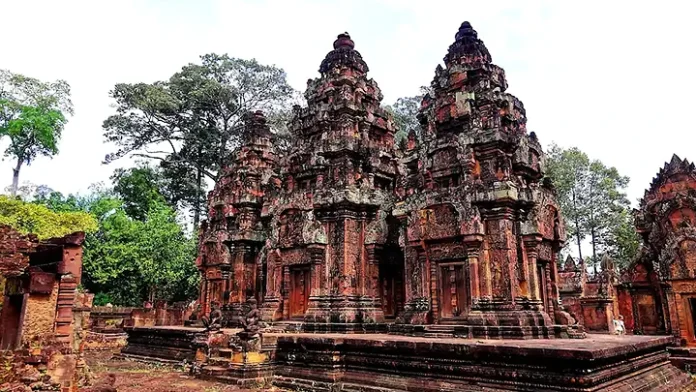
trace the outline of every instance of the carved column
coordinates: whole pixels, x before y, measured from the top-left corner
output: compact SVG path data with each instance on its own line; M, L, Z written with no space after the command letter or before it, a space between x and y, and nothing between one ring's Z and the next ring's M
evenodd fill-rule
M206 275L205 270L201 270L201 281L202 279L200 298L201 314L198 316L206 315L210 312L209 307L207 291L208 291L208 281Z
M365 262L366 266L365 277L365 285L363 293L365 295L375 297L376 299L380 299L382 295L378 292L379 284L379 261L377 255L378 252L377 245L373 244L365 245Z
M323 292L321 282L325 280L323 268L323 263L325 259L324 254L325 245L310 245L308 248L311 270L311 277L310 296L317 296L327 294Z
M489 269L491 274L490 281L492 289L492 306L501 310L508 310L513 308L513 297L516 293L516 286L513 290L513 284L517 284L517 279L514 273L513 263L517 263L517 249L513 232L514 218L514 210L509 207L499 207L488 210L485 215L487 239L489 243L488 257L489 265Z
M282 287L283 309L283 319L287 320L290 319L290 301L289 297L290 293L290 271L289 266L283 266L283 282Z
M538 301L541 299L540 292L540 287L539 285L544 283L538 281L537 261L539 249L542 239L541 235L535 234L530 234L523 236L523 240L525 248L526 258L524 261L528 272L525 279L528 279L530 300L534 301Z
M440 290L450 290L450 287L440 287L440 279L438 279L439 275L437 269L437 263L428 263L427 250L423 252L419 258L420 264L425 266L424 271L428 271L428 275L424 280L425 287L429 287L429 290L423 290L429 293L431 307L430 312L433 322L438 324L441 315L440 308L441 307L440 300Z
M469 295L469 302L472 309L478 308L481 295L481 282L479 273L480 267L479 262L483 240L483 235L479 234L474 234L470 235L466 235L463 240L467 250L469 285L470 290Z

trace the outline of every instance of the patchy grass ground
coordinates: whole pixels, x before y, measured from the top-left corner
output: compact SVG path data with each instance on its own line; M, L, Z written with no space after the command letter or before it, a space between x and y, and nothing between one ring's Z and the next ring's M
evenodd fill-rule
M167 366L153 365L130 361L112 360L112 352L106 351L99 352L88 352L86 356L87 362L95 378L96 385L107 378L109 374L115 375L115 386L118 392L225 392L232 391L239 392L280 391L276 389L253 390L241 389L235 386L196 379L181 371Z

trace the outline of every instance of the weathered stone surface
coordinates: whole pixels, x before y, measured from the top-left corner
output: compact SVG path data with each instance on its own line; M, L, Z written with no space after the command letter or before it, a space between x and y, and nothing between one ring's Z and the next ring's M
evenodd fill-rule
M559 290L562 303L565 308L572 317L587 330L591 332L605 332L614 333L614 320L620 316L617 293L614 286L618 283L616 271L612 260L606 254L601 263L600 272L590 275L587 272L583 261L577 264L569 255L559 273Z
M83 233L76 233L64 237L40 241L34 236L22 236L6 226L0 226L0 271L7 280L5 287L3 306L0 315L0 347L12 354L11 366L27 376L16 381L35 390L60 390L66 392L77 392L80 375L84 367L80 357L84 329L88 322L92 295L77 292L81 274Z
M395 322L394 333L409 333L419 325L438 324L458 325L473 336L521 338L583 336L566 325L575 322L560 306L557 285L556 256L566 237L551 187L543 179L543 152L535 134L527 134L524 108L518 99L504 92L507 86L503 69L492 64L489 52L468 23L463 23L445 59L445 67L438 66L430 93L424 97L419 117L425 134L421 143L411 131L404 152L394 146L394 121L380 105L382 94L376 83L367 76L368 67L347 33L339 35L320 67L320 77L307 81L307 108L295 107L291 128L295 137L292 148L278 160L272 149L272 136L261 113L253 113L246 125L246 138L209 198L210 222L202 225L199 265L203 275L200 316L209 313L213 303L221 305L228 325L237 325L250 297L258 300L266 321L299 321L307 331L388 331L387 323Z
M612 276L598 276L587 286L575 266L559 279L557 257L566 237L551 183L544 179L544 155L536 135L526 131L526 113L520 100L507 93L504 69L492 64L490 54L469 23L463 23L422 102L419 118L424 132L421 140L411 131L402 152L394 147L394 120L380 105L382 95L376 83L367 77L368 67L348 33L339 35L320 67L320 77L307 81L307 108L295 107L292 124L293 144L288 152L277 158L262 113L250 115L242 146L210 196L210 221L201 227L199 267L203 276L200 300L202 317L221 304L223 324L254 325L260 312L247 310L253 298L260 304L261 319L274 324L252 343L257 331L234 331L223 328L127 328L129 339L125 354L169 360L196 359L193 368L196 375L235 383L258 382L298 390L323 391L593 391L682 390L691 380L668 363L666 346L673 343L671 337L618 337L609 335L573 340L551 338L585 338L585 333L560 303L560 289L579 290L576 313L595 330L608 331L614 314Z
M653 180L640 203L640 208L635 213L637 229L643 240L643 246L640 255L621 276L621 283L618 287L618 307L625 320L627 331L638 334L659 334L670 333L679 338L681 345L696 347L694 316L696 312L696 230L696 168L693 163L674 155L670 162L666 163ZM675 350L679 365L686 363L694 364L693 355L687 351Z
M337 390L346 391L532 391L679 391L690 386L690 378L669 364L665 347L673 342L670 337L628 337L618 338L606 335L593 335L583 340L539 340L515 342L448 339L429 339L383 335L315 335L302 334L278 337L275 385L294 390L323 391Z

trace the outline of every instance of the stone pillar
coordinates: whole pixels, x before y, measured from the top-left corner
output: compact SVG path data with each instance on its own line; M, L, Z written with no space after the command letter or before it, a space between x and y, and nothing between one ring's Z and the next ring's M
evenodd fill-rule
M539 249L542 239L541 235L535 234L523 235L523 239L526 256L524 263L527 267L528 272L527 276L529 287L529 299L532 301L541 303L540 286L544 282L539 282L537 267L537 261Z
M282 300L283 306L283 319L287 320L290 319L290 298L289 300L290 292L290 271L289 266L283 266L283 275L282 294L283 302Z
M325 281L325 274L323 268L325 257L325 245L320 245L317 244L313 245L309 245L308 250L311 267L311 277L310 296L318 296L327 294L322 289L322 281Z
M404 270L405 300L404 312L397 318L396 322L402 324L426 324L429 319L429 315L431 311L432 301L430 290L430 273L425 251L420 245L414 246L407 246L405 250L405 266Z
M482 284L480 277L480 269L481 267L479 261L481 253L481 248L483 241L483 235L479 234L473 234L471 235L466 235L463 240L467 250L468 270L470 291L469 292L469 301L471 309L478 309L481 296Z
M492 291L492 299L491 304L494 309L509 310L513 308L513 297L517 291L517 287L512 288L517 282L514 266L517 262L517 250L513 231L514 219L514 211L508 207L499 207L489 210L486 215L487 239L489 246L489 268L491 275L490 280Z
M378 292L379 288L379 262L377 254L379 253L378 245L371 244L365 246L365 285L363 293L364 295L373 297L380 299L382 295Z
M264 302L261 306L262 319L266 321L276 321L283 318L282 299L282 295L281 291L284 277L283 275L284 269L280 260L280 251L277 249L268 251L266 260L267 266L267 273Z

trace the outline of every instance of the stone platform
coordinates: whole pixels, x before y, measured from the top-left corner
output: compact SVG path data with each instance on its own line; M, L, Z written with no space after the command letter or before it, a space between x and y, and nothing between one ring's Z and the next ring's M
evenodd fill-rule
M667 347L674 343L671 336L630 336L590 335L585 339L486 340L455 338L436 338L375 334L321 334L285 333L264 333L262 350L270 354L264 372L272 371L272 385L298 391L395 392L487 391L680 391L695 390L688 375L670 363ZM194 351L187 339L202 330L195 328L138 327L128 329L129 339L124 354L156 359L183 360L193 358ZM239 383L239 376L245 373L244 369L234 369L223 362L212 359L202 376L219 380L234 379ZM250 369L246 372L257 378L258 368ZM232 335L237 330L224 330Z
M406 391L438 392L443 391L673 391L692 390L690 377L669 363L667 348L673 341L671 337L589 335L585 340L561 339L515 341L503 340L433 339L384 335L320 335L298 334L277 337L275 386L297 390L322 391L359 391L363 392Z
M203 328L196 328L179 326L173 327L129 327L123 328L128 335L127 344L121 351L121 357L166 362L180 362L185 361L192 362L195 356L195 350L192 345L193 340L195 335L203 331Z

